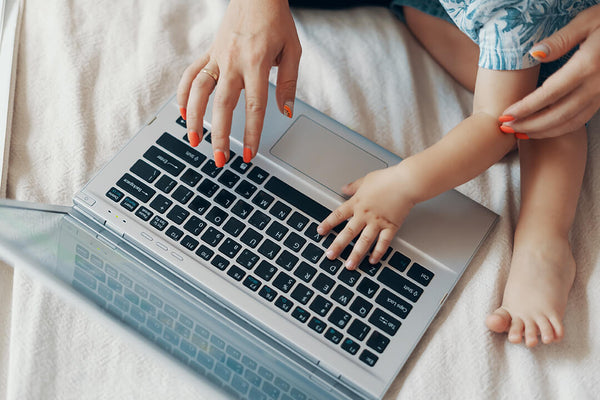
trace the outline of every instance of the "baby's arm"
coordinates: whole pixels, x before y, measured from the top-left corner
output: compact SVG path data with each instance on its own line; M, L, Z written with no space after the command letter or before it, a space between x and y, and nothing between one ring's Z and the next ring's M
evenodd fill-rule
M370 256L370 262L375 263L382 257L409 211L416 203L424 201L466 182L476 177L500 159L515 146L516 140L513 134L503 134L499 129L498 117L505 108L535 89L539 67L524 70L510 71L494 71L480 68L477 76L474 99L473 114L458 125L434 145L394 166L373 172L344 188L345 192L352 197L333 212L319 225L319 234L326 234L329 230L348 219L347 224L330 246L326 254L328 258L336 258L351 241L360 234L345 265L351 269L356 267L378 237L377 243Z

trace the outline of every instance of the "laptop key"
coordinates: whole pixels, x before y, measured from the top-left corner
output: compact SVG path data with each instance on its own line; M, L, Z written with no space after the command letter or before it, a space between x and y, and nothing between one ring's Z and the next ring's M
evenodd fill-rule
M251 290L253 291L257 291L261 285L260 281L251 275L248 275L245 280L244 279L243 285L247 287Z
M157 192L136 178L127 173L125 173L122 178L118 181L116 185L137 199L146 204L153 196ZM111 189L106 196L118 202L122 196L118 196L119 191L115 191Z
M289 292L289 291L293 286L295 284L296 280L285 273L285 272L281 271L277 276L273 282L273 285L277 288L281 290L285 293Z
M265 228L270 221L271 219L270 217L258 210L256 210L250 218L248 222L252 225L261 230Z
M150 225L160 231L164 230L168 224L168 222L160 217L159 216L155 216L150 223Z
M323 273L320 273L315 280L312 285L315 288L324 294L328 294L331 290L335 284L335 281Z
M328 313L331 308L333 304L328 300L322 296L318 294L309 307L310 309L318 314L323 317Z
M310 301L311 297L314 295L314 291L307 287L301 283L299 283L296 287L291 294L291 297L296 300L305 305L306 304Z
M412 261L408 257L397 251L396 251L393 255L388 262L388 264L401 272L403 272L410 263Z
M252 200L252 203L257 205L261 208L266 210L271 204L274 200L274 197L265 192L261 190L256 194Z
M350 270L344 267L338 276L339 280L345 283L349 286L354 286L360 277L361 275L358 271L354 270Z
M160 174L159 170L151 166L143 160L138 160L130 169L130 171L142 179L151 184Z
M370 302L359 296L353 301L353 302L350 307L350 310L362 318L365 318L366 316L372 308L373 306Z
M175 205L167 215L167 218L178 225L182 224L190 214L189 211L186 210L178 205Z
M315 317L314 317L309 321L308 326L316 332L320 334L324 331L326 327L326 323L319 319Z
M241 281L244 277L246 274L243 270L235 265L232 265L229 269L227 273L227 275L228 275L237 281Z
M309 282L317 272L317 269L313 267L307 263L303 261L302 261L298 267L294 272L294 275L306 282Z
M182 231L174 226L170 226L168 230L166 231L166 235L170 238L176 241L180 241L179 240L183 235L183 231Z
M346 338L343 342L341 346L344 350L353 355L355 355L358 351L360 349L360 345L355 342L351 339L350 338Z
M347 331L349 335L350 335L361 341L366 337L371 328L358 319L355 319L350 326L349 326Z
M281 295L280 295L275 302L275 305L279 308L285 312L287 312L292 308L294 304L292 301Z
M291 208L280 201L277 201L271 208L269 211L270 214L281 220L283 220L288 216L291 211Z
M422 285L427 286L432 279L434 275L434 273L417 263L415 262L408 272L407 275Z
M139 203L129 197L127 197L121 202L121 206L127 210L131 212L132 212L138 207Z
M256 186L245 180L242 180L238 186L236 187L235 192L237 193L243 197L248 199L249 198L256 192L257 188Z
M194 251L197 247L199 245L199 241L195 239L188 235L186 235L181 242L182 245L187 249L191 251Z
M230 217L226 224L222 228L228 233L234 237L237 237L242 232L245 227L245 225L235 217Z
M139 208L135 214L137 216L142 219L142 220L147 221L153 216L153 212L143 206Z
M302 253L302 256L309 261L315 264L316 264L321 257L324 253L324 251L315 245L311 243L309 243L306 247Z
M271 260L275 258L276 254L277 255L281 248L280 246L268 239L265 239L265 240L261 245L258 250L258 252Z
M336 307L330 315L328 319L328 321L335 325L336 326L341 329L343 329L351 319L351 315L339 307Z
M391 340L379 332L378 331L374 331L367 342L367 345L379 353L383 353L383 352Z
M260 257L249 250L245 249L240 254L240 255L236 260L239 264L249 270L253 268L260 258Z
M243 219L244 219L250 215L250 214L254 209L251 205L240 199L241 200L238 200L234 206L231 211L237 216Z
M325 271L334 276L337 272L342 266L342 261L338 259L331 260L327 258L324 258L320 264L320 268Z
M259 292L259 295L265 299L270 302L274 300L277 295L277 292L268 286L267 285L263 285L263 286Z
M176 200L183 204L186 204L193 196L193 192L181 184L177 189L173 192L172 197Z
M165 132L161 136L156 142L162 147L186 162L197 168L207 157L180 140Z
M214 255L214 251L210 249L204 245L201 245L196 252L196 255L207 261Z
M260 263L254 271L257 276L268 282L274 276L277 271L277 268L271 264L263 260Z
M207 197L209 198L211 197L218 191L219 187L216 183L207 178L205 178L199 186L198 191L203 194Z
M382 306L386 309L390 311L399 317L405 319L411 310L412 306L398 296L395 295L388 290L384 288L376 298L376 303Z
M196 196L194 199L188 206L190 209L200 215L204 214L209 207L210 206L210 202L200 196Z
M192 216L184 226L184 229L196 236L198 236L206 226L206 222L195 216Z
M295 252L297 252L303 247L306 242L306 239L305 239L299 235L294 232L291 232L284 242L284 245Z
M217 168L215 163L213 159L209 159L203 166L201 169L202 172L213 178L217 177L222 170L222 168Z
M201 239L209 245L213 247L217 246L224 236L224 234L216 229L217 228L209 227L207 231L202 235Z
M211 262L211 264L220 270L224 270L229 266L230 262L226 259L220 255L217 254L213 259Z
M194 170L190 168L188 168L183 175L182 175L180 179L185 183L191 187L195 187L201 179L201 174Z
M311 239L313 241L318 243L324 237L317 233L317 229L318 225L314 222L309 225L309 226L305 232L304 235Z
M348 289L344 286L340 284L338 284L338 285L333 292L330 297L335 301L339 303L344 306L346 306L353 296L353 292Z
M116 188L112 187L106 194L107 197L116 202L120 201L123 198L124 194Z
M329 340L335 344L338 344L342 340L343 336L342 334L333 328L329 327L326 331L324 336Z
M365 257L360 263L358 268L362 271L366 273L371 276L375 276L377 272L381 267L381 263L379 262L375 264L371 264L369 261L368 257Z
M363 294L369 298L372 298L377 291L379 289L380 285L365 276L362 280L360 284L358 285L357 290L358 291Z
M171 200L160 194L156 196L156 198L150 203L150 207L154 209L156 211L160 213L164 213L173 203Z
M286 235L289 230L288 228L276 221L274 221L269 227L266 231L267 235L271 236L274 239L279 241Z
M155 183L155 187L167 194L170 193L177 184L175 180L170 177L166 175L164 175Z
M225 211L216 206L213 206L206 216L206 219L216 225L219 226L224 222L228 215Z
M149 161L170 174L174 176L178 176L185 168L185 164L169 154L165 152L154 146L152 146L144 153L143 157Z
M326 238L322 244L322 247L327 249L335 239L336 237L336 235L332 233L329 233Z
M240 179L240 176L229 170L225 170L218 179L218 181L224 185L229 188L233 188L237 183Z
M403 296L412 302L416 302L419 298L423 292L422 288L414 284L402 276L396 273L389 268L385 268L378 276L377 280Z
M249 172L248 177L249 179L258 184L262 184L267 178L269 175L267 172L257 166L256 166Z
M296 307L292 313L292 316L296 319L302 323L305 323L310 317L310 313L302 308L298 306L296 306Z
M288 225L300 232L305 228L309 221L309 219L303 215L295 211L290 217L287 221L287 225Z
M226 256L230 258L234 258L241 249L241 245L233 240L229 238L227 238L221 245L219 248L219 251Z
M244 174L251 168L252 164L253 163L244 163L243 161L243 157L239 156L238 157L234 159L231 163L230 167L234 170L242 174Z
M296 264L299 260L299 258L294 255L286 250L284 250L277 259L276 262L278 265L289 271L291 271Z
M378 360L378 357L369 351L365 349L361 354L359 357L360 360L369 366L372 367L375 365Z
M240 240L245 244L254 249L263 238L263 236L262 235L251 228L248 228L241 237Z

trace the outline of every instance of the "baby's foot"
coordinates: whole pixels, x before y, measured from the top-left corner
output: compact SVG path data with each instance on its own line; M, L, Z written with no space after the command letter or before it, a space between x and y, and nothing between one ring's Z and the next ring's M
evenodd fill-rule
M534 347L538 342L538 334L544 344L562 340L564 333L562 321L565 310L569 291L573 283L575 274L575 262L567 239L559 238L539 237L533 240L515 243L510 272L504 292L502 306L487 317L486 324L489 329L497 333L508 332L508 340L513 343L520 343L524 336L527 347Z

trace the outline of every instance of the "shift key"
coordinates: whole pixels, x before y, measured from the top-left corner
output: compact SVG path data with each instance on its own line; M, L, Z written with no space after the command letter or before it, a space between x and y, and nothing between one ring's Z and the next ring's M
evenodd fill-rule
M139 180L127 173L117 182L117 186L124 190L139 200L145 203L149 201L155 193L155 191Z

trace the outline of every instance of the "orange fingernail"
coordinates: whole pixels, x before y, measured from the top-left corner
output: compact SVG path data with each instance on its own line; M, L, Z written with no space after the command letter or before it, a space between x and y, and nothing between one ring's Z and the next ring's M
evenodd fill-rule
M510 134L514 134L515 133L514 129L508 126L502 125L498 128L504 133Z
M530 50L530 55L535 58L538 59L544 59L548 56L549 50L550 50L548 46L544 44L539 44L535 46Z
M221 150L217 150L215 151L214 152L214 158L215 164L217 168L221 168L225 165L226 161L224 152L220 151Z
M547 57L547 54L544 52L540 50L535 51L531 52L531 55L535 58L543 59Z
M190 145L193 147L199 146L200 140L198 133L195 131L189 131L188 133L188 137Z
M243 161L246 163L250 163L252 159L253 156L252 151L250 148L246 147L243 150Z
M515 133L515 137L518 139L520 139L525 140L530 139L528 135L524 133Z
M501 115L498 119L498 121L503 123L505 122L509 122L514 120L515 118L513 116L509 115Z
M181 116L184 120L187 120L186 115L186 109L184 107L181 107L179 108Z
M293 101L286 101L283 107L284 111L284 115L288 117L288 118L292 118L293 114L293 105L294 105Z

